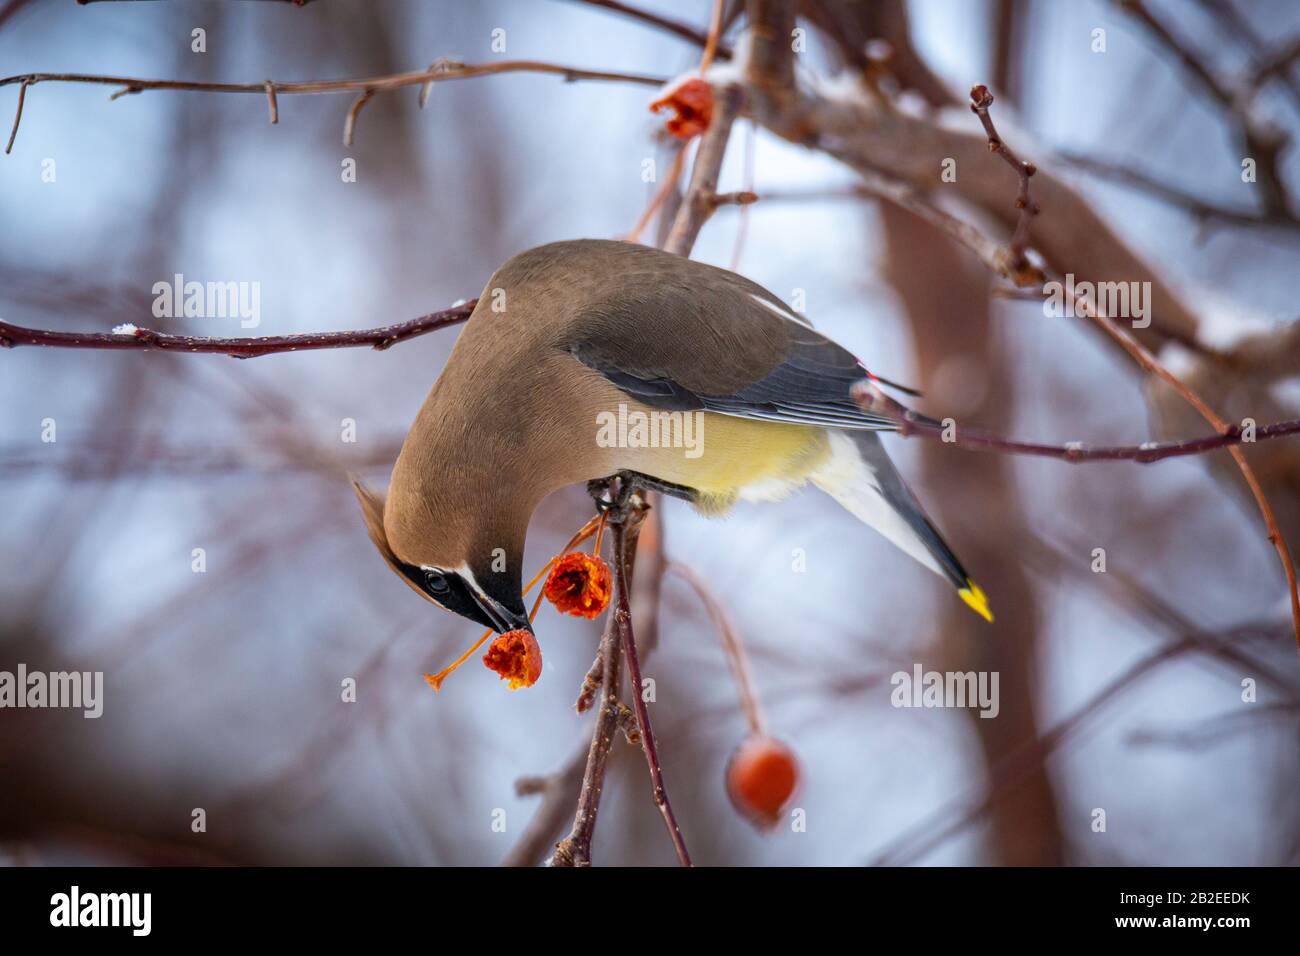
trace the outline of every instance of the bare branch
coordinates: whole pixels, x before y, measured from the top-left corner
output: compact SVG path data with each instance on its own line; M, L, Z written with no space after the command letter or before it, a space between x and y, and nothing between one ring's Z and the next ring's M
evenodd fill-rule
M593 737L585 760L573 826L569 834L556 845L547 864L553 867L583 867L591 865L591 846L602 793L605 771L617 723L617 699L611 703L607 700L603 703L593 727ZM619 655L615 654L605 660L621 661Z
M593 704L597 693L604 684L605 656L605 646L602 641L593 663L583 681L574 708L577 713L585 713Z
M146 79L106 75L63 73L35 73L10 76L0 79L0 86L20 83L17 113L6 152L11 149L16 135L27 87L35 84L52 82L103 85L120 87L109 99L150 90L166 90L223 93L254 93L274 98L276 94L313 94L355 91L361 96L349 115L349 130L355 122L355 114L371 94L416 86L425 88L435 82L514 72L529 72L561 76L566 82L582 80L624 82L656 87L662 86L665 81L662 77L623 72L590 70L535 60L512 60L485 64L451 64L441 60L426 70L365 78L323 81L232 83Z
M542 800L519 840L502 861L501 865L508 867L526 867L535 866L544 861L565 819L571 814L574 802L580 794L588 749L584 746L574 754L560 770L549 776L541 778L523 778L515 784L520 795L526 795L520 784L536 779L541 786L528 792L540 793Z
M1266 210L1260 213L1211 203L1192 193L1177 188L1141 170L1110 161L1074 153L1063 153L1058 158L1084 171L1142 191L1170 205L1180 208L1202 221L1215 221L1235 225L1281 227L1290 230L1300 230L1300 221L1287 210Z
M22 327L0 320L0 349L27 346L114 350L161 350L178 352L223 354L242 359L285 352L368 346L380 351L407 339L467 321L478 300L468 300L457 305L404 322L382 327L342 332L322 332L277 336L223 338L163 333L143 328L130 327L121 332L63 332Z
M343 135L343 146L353 146L355 125L361 110L374 95L374 90L368 89L361 94L353 104L346 116Z
M707 585L691 568L676 562L669 562L665 570L675 573L687 583L704 605L720 637L735 679L743 710L753 735L765 735L765 723L759 701L750 672L744 647L726 610Z
M1078 442L1062 445L1025 442L934 420L907 408L888 396L868 378L853 387L853 397L865 410L889 415L898 425L897 433L905 437L920 436L935 438L965 449L1052 458L1072 463L1103 461L1131 461L1144 464L1205 453L1250 441L1261 441L1300 433L1300 419L1259 426L1249 433L1237 425L1228 426L1227 431L1201 438L1164 442L1150 442L1135 446L1088 446Z
M11 152L18 130L21 121L27 88L31 83L25 80L20 84L14 121L7 143L5 150L6 155Z
M1041 281L1041 273L1031 268L1025 256L1032 219L1040 212L1030 193L1030 180L1037 170L1034 164L1023 161L1005 144L997 133L988 111L995 99L985 85L975 85L970 92L971 102L970 107L980 120L988 137L989 148L1010 165L1017 175L1019 185L1015 204L1019 212L1009 248L1011 258L1010 267L1020 285Z
M715 90L716 105L710 126L703 136L696 157L688 190L665 245L666 250L678 255L688 256L700 231L717 207L717 187L722 163L732 127L744 103L744 91L739 85L729 84Z
M792 32L795 26L795 5L793 0L748 0L747 9L750 40L750 56L745 65L745 78L747 85L759 87L766 95L783 98L794 93L794 61Z
M629 683L642 744L652 782L653 797L661 813L680 862L684 866L692 866L691 860L670 802L664 782L660 761L647 707L642 694L642 683L635 638L633 633L629 595L629 579L625 569L636 541L629 543L624 520L615 521L611 515L611 522L615 556L615 606L612 611L611 618L622 646L627 666Z
M278 125L278 105L276 95L276 91L274 82L268 79L265 83L265 88L268 99L269 120L271 125Z
M340 92L386 92L427 83L517 72L526 72L556 75L569 82L582 80L624 82L653 87L660 87L667 81L662 77L625 72L592 70L535 60L508 60L484 64L437 65L431 69L363 78L319 81L275 82L278 94L314 94ZM115 86L133 92L164 90L224 93L249 93L264 94L266 81L251 83L233 83L173 80L156 80L106 75L63 73L29 73L0 78L0 86L22 83L30 84L54 82Z
M706 73L713 63L717 55L723 29L723 17L726 0L714 0L713 9L703 51L698 69L701 74Z
M619 722L619 695L622 662L614 615L612 611L607 619L597 658L602 670L600 682L604 689L586 757L573 825L569 835L557 844L549 865L560 867L591 865L591 846L598 814L610 748ZM621 579L626 582L634 569L635 546L623 553L616 549L615 560ZM643 511L637 509L627 518L630 523L627 533L634 546Z
M1290 215L1287 191L1279 167L1280 154L1289 140L1283 131L1261 120L1252 109L1250 101L1254 93L1253 87L1238 91L1216 74L1195 51L1170 31L1168 27L1151 12L1142 0L1112 0L1145 27L1160 44L1176 56L1185 71L1220 107L1233 123L1237 136L1248 155L1257 161L1259 183L1264 189L1264 210L1272 218L1283 218Z
M644 10L618 0L576 0L588 5L624 15L644 22L702 47L707 46L709 35L707 31L697 29L687 24L653 12ZM731 48L719 42L715 54L718 59L730 60L733 54Z

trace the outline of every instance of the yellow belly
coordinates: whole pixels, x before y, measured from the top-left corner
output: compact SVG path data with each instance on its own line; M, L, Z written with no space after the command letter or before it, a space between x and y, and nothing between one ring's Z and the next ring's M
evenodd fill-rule
M818 427L747 419L713 413L674 413L691 419L646 419L647 427L642 434L629 425L616 458L620 467L693 488L701 493L700 510L713 514L728 509L738 497L777 498L802 482L829 457L830 450L824 430ZM641 447L642 437L657 440L660 447Z
M600 376L585 372L567 377L565 413L540 431L548 446L537 453L536 460L565 461L568 466L554 477L556 488L627 469L695 489L702 495L696 506L705 513L721 513L739 498L777 498L801 483L832 456L826 432L821 427L748 419L708 412L666 412L638 402ZM594 426L595 447L590 454Z

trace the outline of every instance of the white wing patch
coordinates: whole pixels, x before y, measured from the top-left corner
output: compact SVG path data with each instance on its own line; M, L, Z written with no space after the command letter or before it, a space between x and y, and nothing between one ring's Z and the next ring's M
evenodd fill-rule
M784 319L789 320L808 328L813 328L812 324L806 317L802 316L790 309L777 304L751 291L750 296L755 302Z
M926 545L904 518L897 513L884 497L874 471L863 457L858 446L850 436L840 432L828 430L827 435L831 450L829 460L810 475L810 481L831 496L847 510L916 560L943 577L945 573Z

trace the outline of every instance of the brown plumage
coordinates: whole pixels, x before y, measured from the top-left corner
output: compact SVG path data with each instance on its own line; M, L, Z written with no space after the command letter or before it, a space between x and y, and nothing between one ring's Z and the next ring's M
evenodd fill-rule
M810 479L963 590L973 586L889 464L874 434L891 423L860 411L849 396L850 385L869 374L850 353L818 333L770 292L734 273L630 243L578 239L537 247L510 260L493 275L410 431L394 468L386 502L358 489L372 539L386 559L414 588L443 606L492 626L520 626L524 608L519 590L524 539L531 515L542 498L565 486L630 470L678 486L705 512L722 511L738 497L771 500ZM700 430L698 447L629 447L600 429L615 417L656 414L692 415Z

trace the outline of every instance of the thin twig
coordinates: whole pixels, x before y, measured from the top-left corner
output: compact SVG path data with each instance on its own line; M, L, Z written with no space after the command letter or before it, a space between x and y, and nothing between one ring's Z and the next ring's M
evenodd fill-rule
M353 146L355 125L360 112L373 96L374 90L367 89L360 95L349 110L346 116L343 134L343 146Z
M642 745L651 777L653 797L661 813L680 862L684 866L691 866L691 860L674 813L664 782L661 765L647 707L642 692L642 681L635 639L632 628L629 588L630 584L625 568L631 551L624 521L612 521L612 533L615 557L615 605L611 617L622 646Z
M727 612L702 579L691 568L676 562L668 562L666 570L675 573L689 585L704 605L721 639L736 683L742 706L752 733L756 735L765 735L765 723L758 697L754 687L743 645Z
M435 65L430 69L360 78L320 81L275 82L277 94L314 94L344 92L385 92L426 83L516 72L529 72L560 76L567 81L589 80L631 83L660 88L666 81L664 77L625 72L592 70L535 60L505 60L483 64ZM48 82L104 85L117 87L134 92L162 90L225 93L251 93L265 95L265 82L243 83L147 79L110 75L41 72L15 75L0 79L0 86L21 83L31 85Z
M254 93L274 99L277 94L314 94L353 91L361 94L349 113L346 137L355 123L356 113L373 94L417 85L425 88L433 82L515 72L533 72L560 76L567 82L582 80L625 82L657 87L664 85L665 78L643 74L582 69L537 60L513 60L484 64L457 64L449 67L443 60L426 70L363 78L323 81L233 83L146 79L107 75L64 73L35 73L15 75L0 79L0 86L20 84L17 110L6 153L12 149L21 116L27 87L37 83L52 82L105 85L118 87L109 100L149 90L165 90L224 93Z
M1181 209L1202 222L1217 222L1235 225L1277 227L1289 230L1300 230L1300 220L1286 210L1267 209L1261 212L1224 206L1207 201L1198 195L1170 185L1154 175L1116 162L1076 153L1064 152L1056 157L1086 172L1144 192L1168 204Z
M557 844L548 864L555 867L591 866L591 847L601 799L609 753L618 722L618 686L621 675L621 657L614 634L612 615L601 642L601 657L604 673L603 682L605 686L601 707L594 722L592 736L587 755L572 828L568 836Z
M758 201L758 195L754 192L755 176L755 125L751 122L745 126L744 135L743 166L743 187L741 191L716 196L717 205L734 204L740 206L740 215L729 267L732 272L738 272L741 258L749 232L750 214L749 206Z
M382 327L339 332L321 332L276 336L222 338L164 333L138 327L122 332L63 332L22 327L0 320L0 349L27 346L116 350L162 350L179 352L224 354L241 359L286 352L367 346L381 351L401 341L467 321L478 300L469 300L452 307L404 322Z
M960 448L1051 458L1073 463L1100 461L1130 461L1145 464L1173 458L1200 454L1244 443L1300 434L1300 419L1283 421L1255 428L1252 436L1239 425L1227 425L1226 430L1214 435L1179 441L1149 442L1134 446L1088 446L1077 441L1063 445L1026 442L942 422L917 413L888 396L870 379L855 384L852 390L853 398L866 410L889 415L898 424L897 433L906 437L915 435L936 438Z
M688 255L701 229L717 208L716 196L721 167L732 126L743 105L745 92L739 85L729 84L714 90L715 108L709 128L703 135L697 152L687 193L665 245L665 250L681 256Z
M1259 118L1246 97L1215 73L1198 53L1176 35L1140 0L1112 0L1116 5L1137 20L1167 50L1176 56L1185 71L1219 106L1232 123L1245 155L1256 160L1259 182L1264 194L1263 209L1270 218L1281 219L1290 215L1288 193L1281 175L1279 158L1289 139L1284 132Z
M445 72L462 68L465 64L460 60L448 57L444 57L437 60L429 65L428 72ZM426 106L432 90L432 80L421 85L418 97L418 106L422 111Z
M655 193L631 231L624 237L626 241L635 243L640 241L640 237L658 210L663 207L667 198L676 191L689 143L682 143L676 150L666 178Z
M558 843L550 860L550 866L591 866L591 846L602 794L609 753L614 735L618 728L621 703L619 699L622 659L614 616L611 612L602 635L598 657L602 671L600 682L604 690L587 752L573 825L568 836ZM616 549L614 557L619 580L627 581L631 578L635 563L635 543L643 514L642 509L636 509L632 514L620 516L620 535L625 523L630 525L626 532L633 545L627 554Z
M1021 160L1011 148L1006 145L997 133L988 111L995 99L985 85L975 85L970 92L971 101L970 108L980 119L988 138L989 148L1007 162L1017 174L1019 184L1015 204L1019 211L1015 228L1009 246L1011 257L1010 268L1019 276L1023 274L1027 282L1036 281L1039 277L1031 271L1026 256L1032 219L1039 213L1039 207L1030 194L1030 179L1037 171L1034 164Z
M758 194L749 189L745 189L737 191L717 194L712 198L713 206L720 207L727 205L733 205L743 207L756 203L760 198ZM742 216L744 211L742 207Z
M268 79L265 83L265 88L268 100L269 119L272 126L278 124L278 107L275 84L272 80Z
M1294 99L1296 98L1296 85L1291 78L1290 68L1300 59L1300 36L1297 36L1271 54L1264 56L1257 64L1250 82L1251 87L1257 89L1274 75L1284 80Z
M575 711L580 714L588 711L594 702L597 693L603 685L604 681L605 662L604 657L606 648L602 641L595 658L585 677L575 704Z
M704 75L708 70L717 54L720 41L725 0L714 0L712 14L699 68L700 75Z
M635 712L620 700L617 706L617 724L627 743L637 747L641 742L641 736L640 729Z
M577 0L585 4L618 13L642 21L702 47L706 47L710 39L709 32L699 30L687 24L653 12L644 10L618 0ZM724 44L717 43L715 54L718 59L727 60L732 58L732 50Z
M18 130L22 116L26 93L28 86L32 84L25 79L21 84L19 88L16 111L12 129L6 145L5 152L7 155L11 152Z
M541 796L541 804L534 813L522 835L500 864L506 867L530 867L540 864L552 850L555 839L567 818L571 816L574 803L579 797L588 750L585 744L574 753L561 769L541 779L546 783L538 792Z

